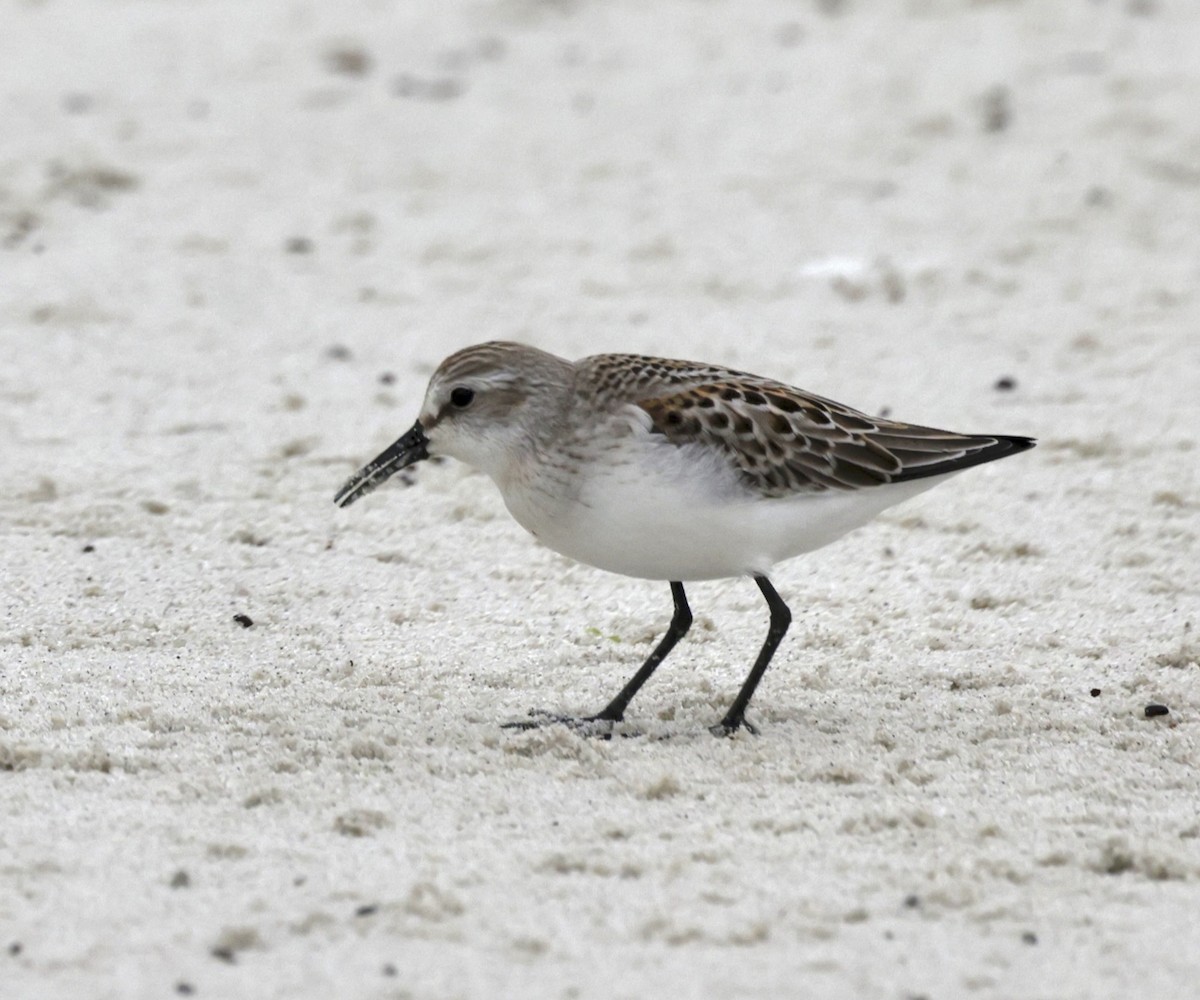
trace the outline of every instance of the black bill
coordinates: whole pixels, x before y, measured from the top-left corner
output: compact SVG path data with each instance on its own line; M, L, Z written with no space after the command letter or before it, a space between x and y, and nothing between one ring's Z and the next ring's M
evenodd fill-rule
M350 477L334 497L334 504L344 508L375 489L395 473L428 457L428 440L419 419L412 428L373 460Z

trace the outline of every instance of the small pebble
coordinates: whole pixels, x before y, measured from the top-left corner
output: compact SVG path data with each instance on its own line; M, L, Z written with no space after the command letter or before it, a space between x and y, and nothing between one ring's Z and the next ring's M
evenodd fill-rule
M326 357L332 360L339 361L347 361L351 359L352 355L350 349L343 345L335 344L327 348L325 352Z
M355 911L355 917L366 917L372 915L377 912L378 906L374 904L369 904L358 907Z
M991 88L981 96L981 114L983 131L993 133L1004 131L1011 124L1012 112L1010 94L1007 88L999 84Z
M17 956L21 954L23 950L23 945L19 942L11 942L7 949L10 956Z
M387 977L395 977L398 972L397 967L391 963L385 963L382 968L382 974Z
M915 894L911 894L906 896L903 902L905 907L910 909L914 909L920 907L920 898Z
M371 56L366 50L356 45L345 45L330 49L325 55L325 64L328 72L349 76L364 76L370 71L372 64Z
M185 981L181 981L176 984L175 989L178 994L187 996L194 994L195 990L194 986L192 984Z
M1015 378L1008 376L1002 376L994 384L995 391L1011 391L1015 389L1017 384Z
M89 543L84 546L81 551L84 553L91 553L95 552L95 546Z
M1144 710L1145 716L1149 718L1168 715L1169 713L1169 708L1161 704L1153 703L1147 705Z
M82 114L87 113L93 110L94 104L93 98L89 95L84 93L72 93L64 96L63 101L63 107L66 112L72 114Z
M1038 938L1035 932L1027 931L1021 934L1021 938L1022 942L1027 945L1034 945L1038 944Z
M1100 696L1103 691L1099 688L1091 688L1090 691L1090 696L1094 698Z
M394 373L389 372L385 372L380 374L378 381L384 385L393 385L396 381L396 377Z
M312 252L314 248L313 242L306 237L296 236L286 240L285 245L285 252L292 254L307 254Z
M211 948L211 955L215 958L230 964L234 964L236 960L235 954L232 948L221 946Z
M233 620L243 628L251 628L254 624L253 620L247 615L239 613L233 616Z

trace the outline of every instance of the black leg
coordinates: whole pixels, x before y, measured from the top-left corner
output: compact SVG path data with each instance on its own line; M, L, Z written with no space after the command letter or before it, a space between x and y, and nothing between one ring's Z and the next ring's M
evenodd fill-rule
M587 732L586 723L610 723L622 721L625 708L635 695L678 642L688 631L693 621L682 583L671 581L670 586L674 600L675 612L666 634L638 671L606 707L599 713L581 719L537 711L532 712L533 720L502 724L502 728L528 730L555 723L571 725ZM589 734L608 739L611 732L611 724L603 734L599 731Z
M670 584L675 607L675 612L667 632L639 670L603 710L586 721L621 722L625 710L631 700L675 646L688 632L693 620L682 583L673 580Z
M768 579L764 576L755 576L755 580L770 608L770 622L767 636L756 661L728 712L718 725L711 727L711 732L718 736L728 736L744 725L751 733L756 731L744 718L745 711L772 658L775 651L790 625L792 617L791 612Z

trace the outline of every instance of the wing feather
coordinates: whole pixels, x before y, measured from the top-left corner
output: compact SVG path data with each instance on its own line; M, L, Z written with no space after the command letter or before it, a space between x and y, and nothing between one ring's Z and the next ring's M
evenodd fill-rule
M663 373L666 377L635 403L650 419L651 430L677 445L696 444L722 450L749 487L770 497L864 489L911 479L950 473L1032 447L1032 439L997 435L968 435L871 416L827 399L769 380L709 367L682 365Z

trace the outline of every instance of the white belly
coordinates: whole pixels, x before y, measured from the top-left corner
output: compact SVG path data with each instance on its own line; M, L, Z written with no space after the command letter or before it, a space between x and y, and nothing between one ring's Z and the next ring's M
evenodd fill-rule
M943 481L941 476L860 490L771 499L753 496L715 453L626 438L627 447L613 453L611 461L599 461L564 490L561 476L533 487L524 484L501 491L513 517L549 547L580 562L623 575L659 580L693 581L765 573L777 562L824 546L875 517L879 512Z

